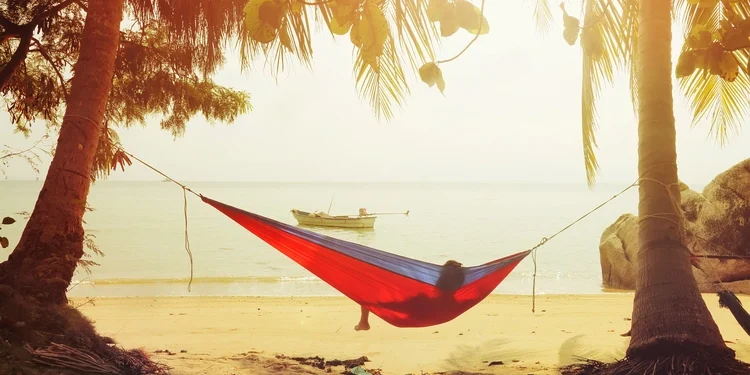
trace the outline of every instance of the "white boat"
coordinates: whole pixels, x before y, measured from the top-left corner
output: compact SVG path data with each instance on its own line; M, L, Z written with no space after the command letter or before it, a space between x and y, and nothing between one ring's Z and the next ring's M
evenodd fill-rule
M332 216L322 212L308 212L295 209L292 209L291 212L296 220L301 225L348 228L373 228L376 220L377 216L367 213L365 209L359 209L359 215L342 215Z

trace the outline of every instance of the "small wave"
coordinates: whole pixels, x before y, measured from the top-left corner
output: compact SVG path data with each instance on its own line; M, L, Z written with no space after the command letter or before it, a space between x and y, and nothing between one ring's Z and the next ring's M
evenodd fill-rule
M220 284L237 283L269 283L292 282L307 282L320 281L318 277L310 276L293 277L285 276L280 277L268 276L245 276L235 277L219 276L217 277L201 277L193 278L193 283L216 283ZM94 279L74 280L71 285L79 284L88 285L123 285L146 284L171 284L186 283L190 282L190 278L112 278L108 279Z

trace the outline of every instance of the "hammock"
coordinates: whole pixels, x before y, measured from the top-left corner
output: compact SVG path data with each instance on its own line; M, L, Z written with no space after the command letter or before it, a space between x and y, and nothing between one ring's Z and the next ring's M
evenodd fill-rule
M227 216L355 302L363 306L388 323L397 327L428 327L451 321L486 298L532 250L527 250L477 266L463 268L465 276L462 286L453 292L445 292L435 287L443 266L409 258L308 231L230 206L200 195L201 199Z

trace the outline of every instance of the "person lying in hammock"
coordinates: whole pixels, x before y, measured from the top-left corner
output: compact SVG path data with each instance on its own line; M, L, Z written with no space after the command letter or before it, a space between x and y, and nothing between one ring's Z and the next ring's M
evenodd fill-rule
M461 263L454 260L449 260L441 267L443 267L435 286L443 292L440 298L453 298L453 292L462 286L465 278L464 271ZM361 313L359 323L353 328L357 331L365 331L370 329L369 320L370 311L365 306L361 305ZM422 294L412 298L412 302L419 303L419 300L428 299L430 298ZM404 301L397 304L404 304L410 301Z

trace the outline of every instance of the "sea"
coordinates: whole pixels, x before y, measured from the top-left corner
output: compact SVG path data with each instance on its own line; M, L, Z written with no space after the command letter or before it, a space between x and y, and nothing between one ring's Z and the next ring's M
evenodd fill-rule
M374 229L305 228L325 235L434 263L454 259L466 265L476 265L534 247L545 237L550 237L623 189L629 184L600 184L592 189L582 184L437 183L188 182L191 189L215 200L286 223L297 225L289 210L328 211L332 214L356 214L361 207L372 213L398 213L378 216ZM144 296L336 296L340 293L215 209L173 183L157 181L138 182L97 181L91 188L88 204L94 209L85 215L85 231L104 255L91 254L86 259L99 263L88 272L79 266L68 294L74 297ZM537 250L536 294L594 294L611 292L602 287L599 257L599 243L602 232L623 213L637 213L637 188L633 188L550 240ZM0 260L5 260L20 237L25 220L18 213L32 211L42 183L38 181L7 181L0 181L0 216L15 215L19 222L2 228L0 234L9 238L11 246L0 250ZM499 294L532 294L533 257L527 257L493 292ZM190 286L191 263L186 248L186 217L193 276Z

